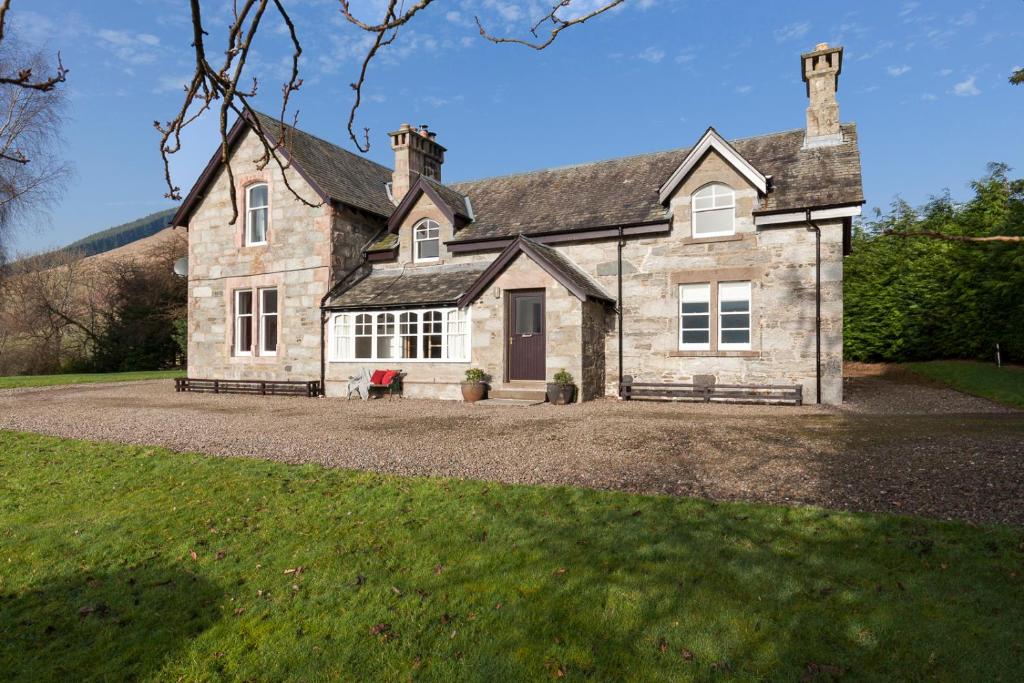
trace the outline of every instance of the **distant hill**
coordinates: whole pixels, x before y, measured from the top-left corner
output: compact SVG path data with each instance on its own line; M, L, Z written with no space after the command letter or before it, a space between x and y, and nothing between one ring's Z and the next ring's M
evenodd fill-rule
M68 245L65 249L82 252L84 256L91 256L109 251L144 238L152 236L167 227L176 210L172 208L145 216L134 221L97 232Z

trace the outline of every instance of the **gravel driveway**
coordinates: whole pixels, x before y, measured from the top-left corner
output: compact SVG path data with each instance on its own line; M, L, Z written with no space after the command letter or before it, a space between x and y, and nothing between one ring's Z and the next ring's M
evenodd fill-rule
M176 394L170 381L25 389L0 391L0 427L70 437L144 444L222 455L238 455L396 473L566 485L789 504L813 504L831 508L910 513L983 522L1024 523L1024 414L985 400L918 383L873 377L847 379L847 402L841 409L600 401L565 407L495 408L429 400L360 401L191 394Z

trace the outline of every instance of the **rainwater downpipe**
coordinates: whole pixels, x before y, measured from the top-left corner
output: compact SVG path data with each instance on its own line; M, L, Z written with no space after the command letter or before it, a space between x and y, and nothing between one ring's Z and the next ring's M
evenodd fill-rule
M618 394L621 399L622 396L623 370L623 340L624 336L623 327L623 258L624 236L623 229L620 225L618 229L617 258L617 312L618 318L617 322L618 338Z
M381 237L388 230L386 226L376 233L363 247L360 252L362 257L358 264L350 270L332 286L328 290L320 301L320 397L326 396L326 351L326 337L325 330L328 314L325 307L328 300L335 292L339 286L361 268L367 264L368 260L367 249Z
M805 221L807 226L807 230L815 233L816 243L815 272L815 302L816 306L815 327L816 359L816 403L821 404L821 383L822 379L821 362L821 229L811 218L811 210L807 209Z

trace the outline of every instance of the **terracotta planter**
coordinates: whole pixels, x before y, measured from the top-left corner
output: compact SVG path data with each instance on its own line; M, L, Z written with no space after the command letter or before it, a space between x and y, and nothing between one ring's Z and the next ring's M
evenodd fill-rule
M573 402L575 395L575 385L571 384L565 384L547 383L547 395L548 401L554 405L565 405Z
M462 394L465 401L469 403L474 403L484 398L487 386L485 382L463 382L461 385Z

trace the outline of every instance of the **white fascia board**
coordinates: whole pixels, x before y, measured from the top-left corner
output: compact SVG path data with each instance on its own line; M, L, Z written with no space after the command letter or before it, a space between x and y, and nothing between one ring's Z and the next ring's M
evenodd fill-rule
M666 182L660 189L659 198L661 203L665 203L705 154L711 149L717 151L723 158L746 178L762 195L767 193L767 178L745 159L712 128L709 128L683 161Z
M807 220L807 212L791 212L758 216L754 217L755 226L766 226L790 223L801 223ZM811 220L825 220L860 216L863 208L859 205L848 206L831 208L811 211Z

